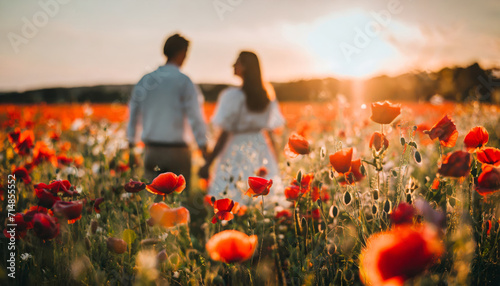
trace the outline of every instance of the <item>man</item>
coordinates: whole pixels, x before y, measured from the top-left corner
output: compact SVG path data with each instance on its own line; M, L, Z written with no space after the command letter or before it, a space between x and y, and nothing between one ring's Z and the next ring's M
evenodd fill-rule
M186 75L180 72L179 68L183 65L187 52L189 42L178 34L176 34L168 38L164 46L164 54L167 58L167 64L144 76L134 88L129 105L130 116L127 131L127 137L131 148L135 146L137 122L142 122L142 134L141 138L145 145L144 163L145 167L145 177L151 181L159 174L165 172L172 172L178 175L183 174L189 187L191 168L191 153L187 143L187 121L191 126L195 139L204 157L206 156L206 126L202 112L203 98L200 91Z

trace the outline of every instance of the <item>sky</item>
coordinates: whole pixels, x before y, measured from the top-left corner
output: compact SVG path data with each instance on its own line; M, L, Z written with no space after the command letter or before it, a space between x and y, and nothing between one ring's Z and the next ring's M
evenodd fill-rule
M166 63L162 51L164 42L168 36L177 32L190 40L189 56L181 70L198 83L239 83L233 72L232 66L241 50L250 50L258 53L265 79L276 82L322 77L334 77L344 79L364 79L383 74L391 75L419 71L434 71L446 66L465 66L478 61L484 69L500 65L500 0L432 0L163 0L28 0L24 1L0 0L0 91L19 91L48 87L86 86L104 84L134 84L145 74Z

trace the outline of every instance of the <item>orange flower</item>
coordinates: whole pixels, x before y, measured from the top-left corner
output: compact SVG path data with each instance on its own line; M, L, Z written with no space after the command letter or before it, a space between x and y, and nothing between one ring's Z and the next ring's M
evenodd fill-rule
M185 179L183 175L178 176L171 172L166 172L168 173L163 173L157 176L152 182L152 183L146 186L146 189L150 192L154 194L165 196L169 194L175 192L180 193L186 188L186 183Z
M500 168L493 167L488 165L484 167L482 172L478 179L478 183L476 187L476 191L481 195L484 196L500 190Z
M409 225L402 225L391 230L384 232L372 235L367 241L366 247L362 250L360 257L360 277L363 283L369 285L403 285L405 281L420 274L437 260L442 254L444 250L444 246L439 237L436 229L429 225L424 225L416 227Z
M310 148L309 143L305 138L300 135L296 133L292 133L289 138L287 145L285 147L285 155L290 158L294 158L298 156L299 155L305 155L310 153Z
M390 215L390 218L393 225L396 225L409 224L413 223L413 217L414 217L416 213L416 209L411 205L405 202L401 203L394 209Z
M500 166L500 150L496 148L488 147L481 150L477 151L477 158L481 163L489 165L493 165L496 167Z
M174 227L179 224L183 224L188 223L189 219L189 212L186 208L182 207L172 209L162 202L154 203L150 208L150 214L152 219L155 224L157 223L162 226L166 228Z
M448 115L446 115L428 131L424 131L424 133L428 134L431 139L433 140L437 138L440 140L441 145L448 147L454 147L456 143L458 136L458 131L456 130L456 126L452 120Z
M249 188L245 194L249 196L249 197L253 196L256 197L261 195L265 195L269 194L270 189L273 183L272 179L268 180L260 177L249 177L248 180Z
M362 174L361 169L362 164L361 159L356 159L358 160L351 161L351 169L347 175L345 176L349 178L355 182L351 182L352 185L352 183L361 181L361 180L366 176Z
M84 160L83 156L81 155L76 155L73 159L76 166L81 166L83 164Z
M205 195L203 200L204 204L204 205L209 206L213 206L213 204L212 197L215 202L215 198L214 198L210 195Z
M382 150L382 148L387 149L389 145L389 142L385 135L379 132L374 132L371 137L369 144L369 148L373 148L378 152Z
M464 144L468 152L473 152L484 147L487 143L489 139L489 135L487 131L484 127L480 126L478 126L471 129L464 139Z
M233 214L240 216L243 216L246 212L248 208L246 205L241 205L237 202L236 201L232 210Z
M346 173L350 170L353 150L354 149L351 148L347 149L343 149L329 156L330 162L335 171L339 173Z
M52 149L48 147L46 143L42 141L38 141L35 145L35 146L33 150L33 160L36 165L44 161L48 161L52 163L52 165L57 166L57 159L55 155L55 151Z
M212 223L214 224L220 221L224 220L228 221L232 220L235 216L231 212L235 204L233 200L226 198L224 199L216 200L213 206L215 215L212 219Z
M376 102L371 104L371 106L372 114L370 119L375 122L381 124L390 124L396 117L400 115L401 111L401 107L398 103L397 105L391 103L387 101L383 101L385 102Z
M455 151L455 152L447 154L438 170L438 173L444 176L453 177L461 177L466 176L470 171L471 161L471 156L468 152L462 151Z
M212 260L228 263L242 262L251 258L257 246L258 237L255 235L249 236L237 230L225 230L214 235L206 244L206 248Z

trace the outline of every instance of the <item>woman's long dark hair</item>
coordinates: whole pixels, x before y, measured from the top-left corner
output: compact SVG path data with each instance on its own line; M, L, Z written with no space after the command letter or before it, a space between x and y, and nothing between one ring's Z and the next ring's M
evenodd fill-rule
M243 81L242 90L244 91L246 98L246 103L247 107L250 111L259 112L263 111L266 108L270 101L268 94L264 86L262 79L261 71L259 61L257 55L252 52L244 51L239 54L239 59L241 63L244 68L243 75Z

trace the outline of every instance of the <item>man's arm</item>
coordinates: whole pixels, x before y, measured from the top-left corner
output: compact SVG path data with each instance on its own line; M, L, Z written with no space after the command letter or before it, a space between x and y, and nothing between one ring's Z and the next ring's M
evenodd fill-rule
M133 168L135 164L135 158L133 153L133 149L135 146L135 142L137 126L138 120L139 120L141 103L140 97L137 96L138 92L137 85L132 92L131 98L129 102L129 119L127 129L127 139L129 143L129 164L130 168Z
M201 91L197 88L189 78L187 78L183 100L183 106L185 110L195 138L198 145L203 154L204 158L206 158L206 154L207 136L206 138L207 129L202 108L204 101Z

